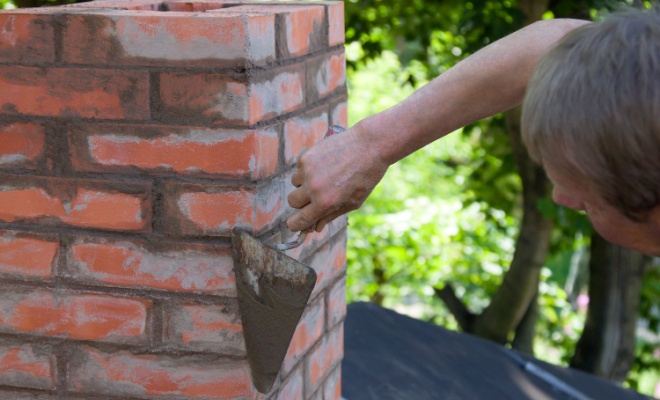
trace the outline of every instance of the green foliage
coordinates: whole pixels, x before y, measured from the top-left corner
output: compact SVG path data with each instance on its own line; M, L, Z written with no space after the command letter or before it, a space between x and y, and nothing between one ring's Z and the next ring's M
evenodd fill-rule
M469 178L480 165L468 162L482 149L477 141L466 140L466 136L456 133L421 150L391 167L383 181L376 188L361 210L351 214L349 258L349 300L382 299L385 305L402 308L405 304L425 304L415 311L417 315L447 322L449 316L441 305L427 300L433 298L433 288L452 279L468 304L476 310L481 310L501 281L502 267L510 262L516 230L515 221L504 212L499 212L483 203L474 201L474 192L466 189L471 183ZM414 90L400 72L400 64L392 53L384 52L382 57L371 61L362 69L349 73L352 122L379 111L403 99Z
M628 386L645 393L653 393L654 385L660 383L660 308L658 304L658 295L660 291L660 259L656 259L654 265L646 273L644 278L640 302L640 313L641 317L635 360L627 381Z
M16 7L12 0L0 0L0 9L2 9L7 10L16 8Z
M485 46L503 37L516 30L520 29L523 25L524 15L517 6L517 2L508 0L502 1L478 0L465 2L465 10L458 26L460 34L464 36L466 40L466 51L472 53Z
M473 172L466 181L465 189L466 201L473 202L480 202L488 205L485 211L494 210L503 210L509 215L519 216L520 211L519 207L521 188L521 182L514 162L509 143L509 139L505 130L503 117L500 115L483 120L464 128L463 133L468 141L472 144L474 151L466 162L471 165Z
M70 4L80 2L79 0L0 0L0 9L9 9L20 8L35 7L52 6L56 6L66 4Z
M412 0L403 2L386 0L349 0L345 2L346 18L346 43L359 43L363 54L359 60L348 58L348 66L355 68L358 61L370 60L378 56L385 50L395 50L399 58L406 66L413 62L422 66L427 77L432 77L445 70L460 59L464 42L463 37L457 36L458 32L447 28L457 26L461 13L460 8L456 7L458 1L442 1ZM415 85L415 75L410 74L405 78ZM409 72L403 68L404 73Z
M563 283L550 268L543 268L539 289L539 319L537 323L537 339L535 343L535 353L543 359L554 363L567 365L583 329L586 316L586 308L577 308L574 301L573 303L564 289Z
M457 132L430 145L392 166L362 208L350 216L350 228L348 293L349 301L376 300L387 306L448 326L455 327L453 320L444 307L433 295L433 289L451 280L459 295L472 310L477 312L484 308L501 282L503 270L511 262L518 225L515 215L520 183L507 153L508 141L502 131L494 138L484 133L476 126L462 132ZM365 63L364 68L349 72L350 110L351 124L392 105L408 96L414 89L405 79L395 54L385 51L382 57ZM549 342L566 343L559 355L564 358L578 337L580 324L563 289L566 278L557 278L546 268L541 289L541 311L544 316L541 330ZM564 214L566 210L547 205L547 213ZM557 339L568 325L574 334ZM494 149L492 154L486 154L483 143L487 141ZM568 213L572 218L581 216ZM566 251L569 258L574 252Z
M350 215L348 301L371 300L397 310L453 328L457 325L442 303L435 297L433 289L451 281L458 295L472 311L478 312L487 305L513 255L520 214L521 189L501 115L495 116L467 127L421 150L392 166L362 208ZM521 27L523 18L516 1L475 0L470 2L418 0L395 2L384 0L346 0L346 13L350 124L396 104L426 82L485 45ZM539 202L539 210L556 221L550 251L539 289L539 318L536 345L537 355L549 361L567 364L582 330L586 311L576 305L577 295L586 292L588 240L591 228L585 215L553 204L549 197ZM562 17L599 18L602 12L617 8L623 2L606 0L553 0L543 18ZM628 384L650 394L658 379L659 359L651 349L659 343L640 340L636 362ZM660 273L654 273L645 282L641 312L644 321L657 332L659 319L657 295L660 291Z

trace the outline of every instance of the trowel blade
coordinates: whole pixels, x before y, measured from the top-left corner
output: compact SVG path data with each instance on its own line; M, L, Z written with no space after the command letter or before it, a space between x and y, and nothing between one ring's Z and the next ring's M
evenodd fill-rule
M270 390L276 379L298 323L316 282L316 274L313 269L298 261L267 246L246 232L239 229L233 229L232 234L233 255L239 306L243 328L247 354L254 385L263 394Z

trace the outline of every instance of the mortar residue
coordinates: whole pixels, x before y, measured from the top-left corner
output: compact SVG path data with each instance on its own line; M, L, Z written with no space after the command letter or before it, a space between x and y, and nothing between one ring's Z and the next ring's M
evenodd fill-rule
M271 388L276 379L298 323L313 289L316 279L314 270L295 260L266 246L246 233L235 229L232 235L237 290L248 360L251 369L254 385L260 392L265 393Z

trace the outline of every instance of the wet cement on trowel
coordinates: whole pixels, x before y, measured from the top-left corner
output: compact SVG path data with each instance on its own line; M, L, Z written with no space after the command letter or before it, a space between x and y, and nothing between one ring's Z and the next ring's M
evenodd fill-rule
M232 235L237 292L248 358L254 385L260 392L265 393L269 391L276 379L298 323L316 282L316 274L314 270L280 252L269 248L245 232L235 230Z

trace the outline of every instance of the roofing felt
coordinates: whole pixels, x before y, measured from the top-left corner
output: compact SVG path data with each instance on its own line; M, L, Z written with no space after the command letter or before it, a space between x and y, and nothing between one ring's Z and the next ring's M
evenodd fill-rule
M576 398L562 392L525 370L507 353L512 351L496 344L468 334L453 331L399 314L371 303L354 303L349 305L345 326L345 355L342 367L342 396L347 400L439 400L502 399L567 400ZM633 400L650 398L602 379L574 369L560 367L523 355L524 360L548 373L584 396L594 400Z

